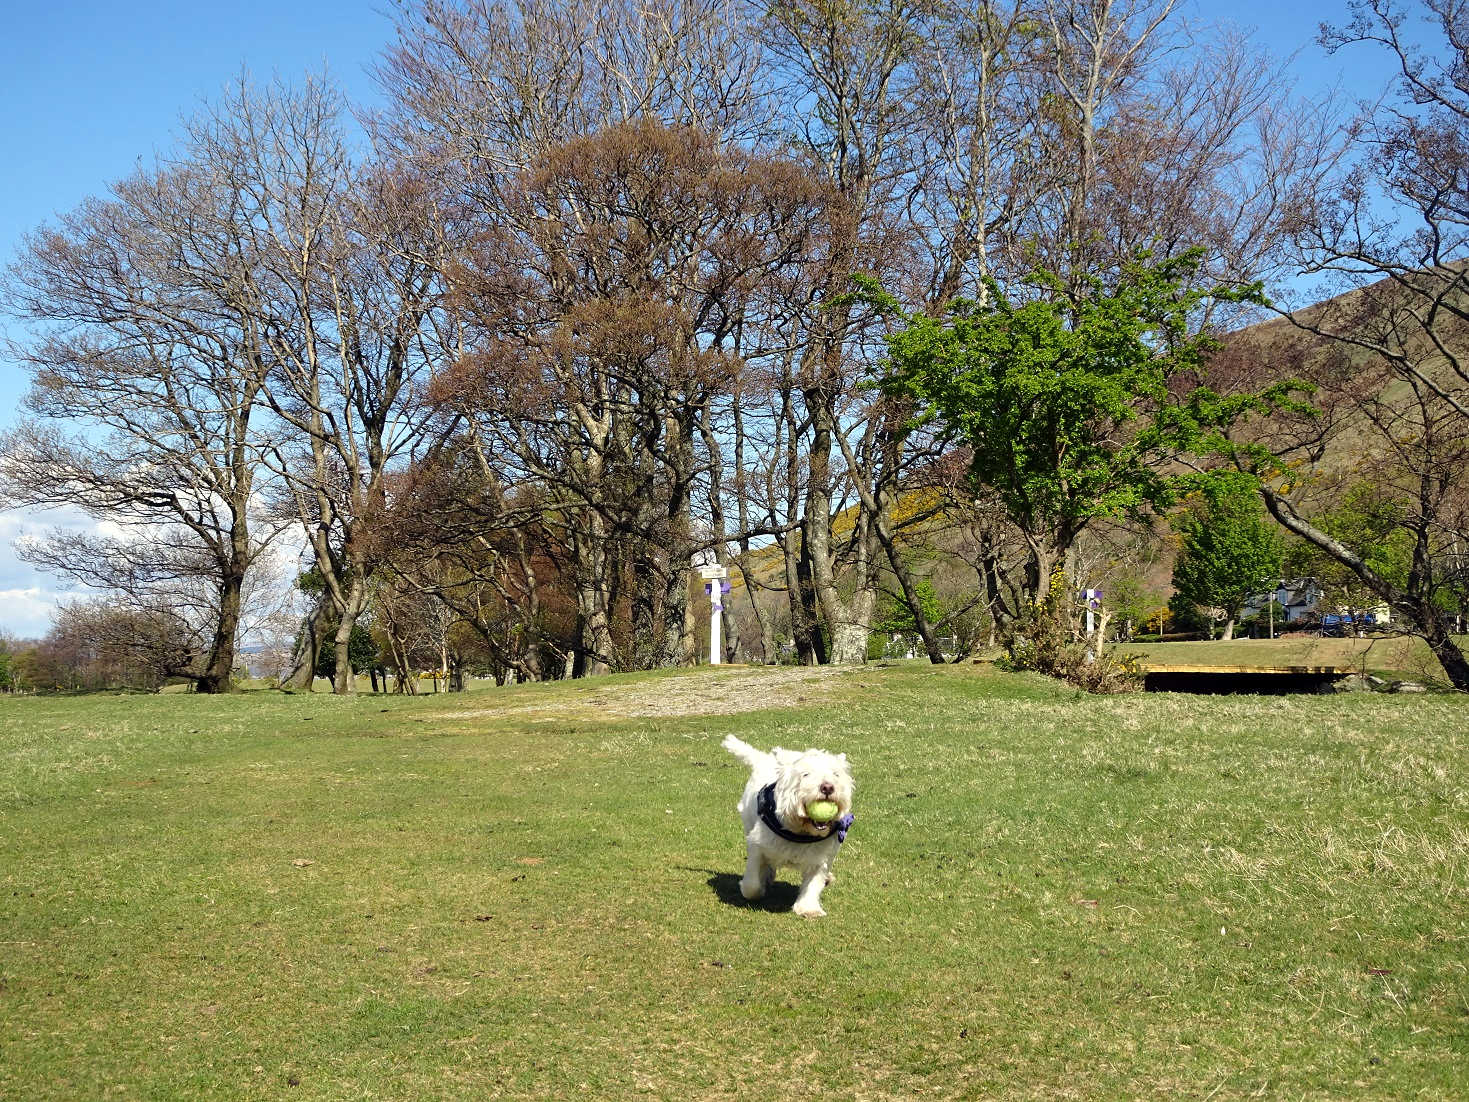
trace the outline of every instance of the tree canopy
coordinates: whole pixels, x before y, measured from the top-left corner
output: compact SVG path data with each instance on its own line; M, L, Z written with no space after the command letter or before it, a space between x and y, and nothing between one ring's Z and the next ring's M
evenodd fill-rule
M1255 480L1237 472L1219 471L1194 480L1174 524L1182 539L1173 572L1173 583L1178 595L1197 606L1219 609L1225 618L1224 639L1230 639L1245 602L1253 595L1276 589L1282 562L1282 537L1280 531L1267 520Z
M8 503L77 505L129 538L37 541L34 560L92 583L127 611L187 615L165 633L201 690L224 689L266 544L289 529L321 586L312 605L297 594L279 646L298 638L286 684L308 685L323 653L334 657L334 691L349 692L356 628L374 624L404 685L418 662L479 651L500 676L576 676L698 661L698 563L734 566L730 652L758 661L861 662L883 617L880 594L899 592L931 661L946 660L937 630L974 611L991 635L1046 599L1069 608L1076 590L1105 584L1177 502L1183 458L1204 451L1252 472L1273 516L1375 585L1452 666L1442 596L1463 591L1464 322L1463 81L1405 41L1398 8L1363 0L1329 47L1374 43L1396 52L1406 93L1340 131L1330 106L1297 102L1277 66L1241 35L1197 35L1170 0L1044 0L975 5L894 0L408 0L378 71L384 102L360 132L343 124L347 104L323 81L255 87L245 77L187 122L170 152L32 236L0 285L0 303L26 322L12 349L33 374L28 418L0 444L0 494ZM1382 276L1389 289L1293 319L1367 362L1317 371L1318 410L1281 403L1279 378L1213 389L1215 327L1262 301L1257 288L1293 263ZM1392 575L1315 527L1318 460L1356 430L1373 437L1359 473L1383 490L1408 567ZM1458 0L1428 0L1427 11L1456 43Z
M1033 600L1042 594L1057 563L1088 524L1100 518L1138 518L1171 505L1179 482L1166 466L1179 454L1178 420L1186 414L1185 387L1218 342L1197 320L1201 305L1210 299L1234 302L1257 295L1257 290L1194 286L1201 259L1197 251L1162 259L1143 252L1125 262L1111 280L1089 274L1067 281L1055 273L1034 272L1024 282L1035 296L1017 304L993 281L984 302L957 301L943 318L916 314L888 341L888 368L880 383L886 392L914 402L916 424L933 424L941 438L966 447L973 484L994 491L1024 536L1028 549L1027 590Z

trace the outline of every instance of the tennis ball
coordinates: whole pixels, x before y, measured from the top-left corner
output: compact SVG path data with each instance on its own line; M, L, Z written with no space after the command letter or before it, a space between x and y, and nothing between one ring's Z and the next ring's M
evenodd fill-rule
M814 822L821 823L829 821L837 817L839 809L837 803L830 801L814 801L807 805L806 809L808 817Z

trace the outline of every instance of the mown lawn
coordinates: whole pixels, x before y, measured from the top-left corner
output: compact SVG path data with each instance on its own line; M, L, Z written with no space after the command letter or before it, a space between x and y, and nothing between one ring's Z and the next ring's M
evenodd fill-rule
M707 671L423 698L242 695L0 699L0 1098L815 1098L1452 1098L1469 1089L1469 703L1452 696L1083 698L1038 679L983 669L905 664L829 675L791 689L781 671ZM845 749L858 771L858 816L818 922L786 914L793 885L762 907L738 899L742 846L732 808L744 776L717 743L729 731L755 743ZM619 716L619 702L689 703L738 675L745 706L785 700L779 708L733 714Z

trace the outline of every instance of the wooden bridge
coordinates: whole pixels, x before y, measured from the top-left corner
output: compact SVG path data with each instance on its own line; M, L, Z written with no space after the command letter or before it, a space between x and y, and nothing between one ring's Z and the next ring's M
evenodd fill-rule
M1336 682L1357 672L1352 668L1320 665L1260 666L1140 662L1146 691L1163 692L1279 694L1331 692Z

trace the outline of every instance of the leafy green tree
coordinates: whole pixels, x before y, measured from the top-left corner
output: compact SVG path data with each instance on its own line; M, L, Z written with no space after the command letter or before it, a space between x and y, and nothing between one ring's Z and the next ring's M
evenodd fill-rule
M1145 630L1148 620L1155 615L1160 607L1167 607L1164 595L1148 587L1143 578L1135 574L1126 573L1123 567L1117 566L1107 574L1105 585L1105 602L1114 614L1118 638L1129 638L1138 631Z
M1210 613L1176 591L1170 597L1165 608L1154 613L1160 620L1167 621L1160 628L1160 635L1164 629L1176 633L1196 633L1212 635L1214 625Z
M1312 518L1314 526L1354 553L1376 575L1395 587L1404 587L1412 566L1413 544L1411 533L1404 525L1406 509L1381 487L1362 481L1346 490L1336 507ZM1383 599L1365 583L1356 571L1322 548L1302 538L1290 542L1285 554L1286 569L1291 576L1314 577L1325 592L1330 605L1358 608L1377 604Z
M1254 478L1239 472L1221 471L1199 477L1174 523L1183 540L1173 573L1173 583L1179 595L1193 604L1222 610L1225 622L1223 639L1231 639L1245 601L1254 594L1274 587L1282 565L1282 540L1277 528L1267 521Z
M372 667L378 660L379 649L370 629L365 623L354 624L349 640L348 666L353 673L360 673ZM328 635L321 643L316 662L316 676L331 679L337 670L335 635Z
M1159 262L1142 252L1108 278L1033 273L1025 282L1033 299L1017 305L992 281L984 303L959 302L944 319L915 314L889 341L889 369L881 384L886 391L915 402L918 422L932 426L943 439L970 449L970 478L995 493L1027 543L1024 593L1032 604L1043 596L1052 573L1083 529L1099 518L1138 518L1172 504L1176 480L1165 471L1191 433L1187 391L1175 381L1197 371L1216 341L1197 328L1197 314L1208 299L1236 301L1259 296L1257 290L1200 289L1193 285L1202 258L1197 250Z
M919 630L915 611L901 596L892 595L884 602L874 623L872 640L875 647L869 647L869 657L881 657L886 653L890 635L902 636L907 647L911 648L917 641ZM929 625L939 623L944 617L942 605L930 579L918 576L913 582L913 590L923 616Z

